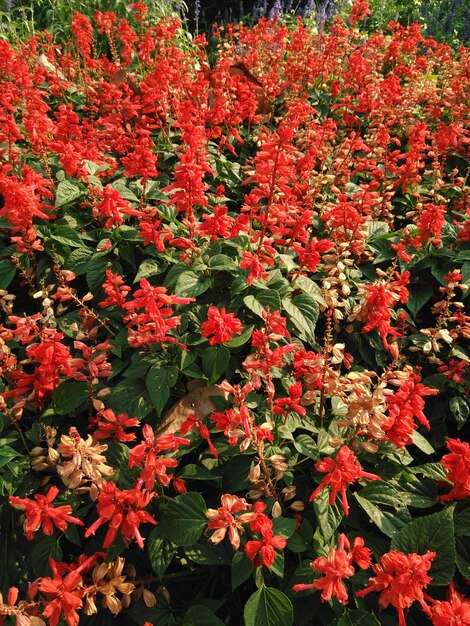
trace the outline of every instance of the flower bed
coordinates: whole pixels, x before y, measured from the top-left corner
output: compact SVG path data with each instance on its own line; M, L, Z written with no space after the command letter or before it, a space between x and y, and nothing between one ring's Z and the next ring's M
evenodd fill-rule
M461 596L470 573L469 533L470 447L460 432L469 416L467 340L470 330L464 299L470 274L469 103L469 54L421 37L418 26L391 25L389 34L363 35L356 26L367 14L367 3L356 1L348 23L338 20L328 32L316 36L301 21L293 24L261 20L255 27L220 27L210 48L203 35L191 40L176 19L147 24L143 3L134 4L130 23L98 11L94 23L75 13L69 46L53 46L46 34L15 46L0 40L0 303L4 314L0 329L0 474L2 551L0 618L20 625L145 624L280 626L314 624L468 624L470 603ZM99 33L107 43L107 55L97 56L94 40Z

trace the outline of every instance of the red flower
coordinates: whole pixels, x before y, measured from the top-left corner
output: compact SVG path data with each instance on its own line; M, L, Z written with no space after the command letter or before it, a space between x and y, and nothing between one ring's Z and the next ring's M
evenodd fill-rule
M447 593L447 601L437 601L427 597L432 603L431 613L433 626L470 626L470 599L456 592L453 583L451 583Z
M315 580L310 584L298 584L293 587L293 591L301 591L312 588L321 590L321 599L325 602L330 601L332 597L337 598L341 604L346 604L348 600L348 595L347 590L342 580L350 577L356 572L351 564L351 559L349 554L343 549L338 549L330 548L327 557L319 557L311 563L311 568L324 575Z
M427 614L431 612L424 600L423 590L432 580L428 573L436 553L427 551L425 555L419 555L414 553L406 554L396 551L390 551L382 556L377 564L372 567L377 576L369 578L369 586L357 593L357 597L362 597L373 591L380 592L379 603L385 609L390 603L398 610L399 620L399 626L406 626L404 608L410 607L414 601L418 601Z
M139 425L139 420L135 417L130 417L126 414L120 414L116 415L112 409L106 409L99 412L97 417L101 420L97 422L97 429L94 434L94 438L97 440L109 438L122 442L134 441L137 436L133 433L126 433L123 429L135 427Z
M163 435L156 437L150 425L146 424L143 428L144 441L133 448L130 452L129 468L144 463L144 467L142 471L141 477L144 482L147 489L152 491L157 477L161 485L168 486L174 475L166 473L168 469L177 467L178 463L176 459L168 457L161 457L160 453L164 451L176 451L180 445L187 445L191 442L187 439L170 434Z
M318 471L327 473L320 484L311 495L309 501L313 501L327 485L331 486L330 504L333 504L338 493L342 493L342 505L346 516L349 512L349 508L346 496L346 490L348 485L363 478L367 478L373 480L382 480L379 476L363 471L358 460L352 451L346 446L342 446L338 452L335 459L327 458L317 461L315 466Z
M190 412L180 428L181 436L186 434L193 429L198 430L202 438L207 442L209 449L211 453L214 457L218 458L218 453L211 440L210 437L209 431L206 425L200 420L195 412Z
M364 547L364 540L359 537L356 538L352 550L349 541L345 534L339 535L338 549L330 548L327 557L319 557L310 564L312 568L325 576L315 580L311 583L294 585L293 591L301 591L309 589L316 589L321 590L321 599L325 602L330 601L332 597L336 598L343 604L347 603L348 597L347 590L342 580L350 577L356 573L352 564L355 560L361 569L366 569L370 566L371 560L371 549Z
M98 497L96 508L99 515L98 519L91 525L85 533L85 537L95 534L96 530L105 523L110 524L103 543L105 549L113 543L119 530L124 540L130 543L134 538L140 548L144 548L144 540L139 531L140 523L147 523L156 524L154 518L144 510L148 505L153 495L148 492L142 492L138 487L133 489L120 491L112 481L104 485L102 491Z
M223 306L220 310L216 307L212 305L208 309L207 321L201 325L201 336L209 338L209 344L212 346L223 343L233 338L237 334L241 333L243 329L243 325L239 319L235 317L233 313L227 313Z
M408 373L408 377L405 381L399 380L399 388L395 394L387 396L386 400L388 407L389 416L387 420L381 427L385 434L384 439L391 441L398 447L403 447L412 443L411 436L416 427L414 421L415 418L423 425L429 429L429 423L423 412L423 409L425 405L424 396L437 394L438 390L427 387L420 383L420 376L412 372L410 367L409 370L402 370Z
M447 365L445 364L441 365L438 369L448 378L453 382L457 384L463 384L465 372L468 366L468 362L463 360L450 359Z
M67 527L67 522L84 526L83 522L77 518L70 515L72 508L70 505L62 505L55 508L52 504L59 492L59 488L52 486L46 495L34 494L34 500L26 498L23 499L16 496L10 496L9 501L12 506L25 511L26 520L25 527L27 539L32 540L35 532L41 527L44 533L49 536L53 534L54 526L60 530L65 531Z
M274 405L274 414L287 415L290 411L294 411L301 415L306 415L306 409L299 403L302 395L302 386L301 381L289 386L289 397L276 399Z
M221 497L221 506L216 509L208 509L205 516L209 519L208 530L216 530L209 539L212 543L217 544L223 540L228 532L228 538L235 551L240 547L240 532L242 524L252 520L256 514L252 513L245 513L237 518L233 515L242 511L246 511L252 507L245 500L234 495L226 494Z
M262 531L263 539L261 540L254 540L248 541L245 547L245 553L248 558L254 562L255 566L263 565L269 568L273 565L276 555L276 549L283 549L286 545L286 539L281 536L273 536L272 528L267 528Z
M469 443L460 441L460 439L448 439L447 446L451 453L442 457L441 464L448 470L447 479L454 484L454 485L449 493L439 497L444 501L455 499L460 500L467 499L470 495L470 447Z
M75 610L82 607L83 603L82 598L84 594L84 590L82 586L82 578L79 572L84 566L70 572L63 578L59 571L58 564L51 558L49 559L53 577L51 578L42 578L38 587L39 591L52 599L46 602L46 606L42 614L43 617L48 618L49 626L57 626L62 613L63 613L69 626L77 626L79 622L79 616Z

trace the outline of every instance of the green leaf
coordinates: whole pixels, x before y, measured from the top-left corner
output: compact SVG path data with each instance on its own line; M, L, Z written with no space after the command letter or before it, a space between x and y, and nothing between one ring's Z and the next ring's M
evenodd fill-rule
M441 464L442 463L427 463L419 466L406 468L406 469L414 474L421 474L428 478L435 480L446 480L447 476L447 473L445 469Z
M294 532L297 523L296 519L280 517L273 518L273 529L274 535L278 536L279 535L287 539L291 537Z
M245 605L244 614L245 626L292 626L293 622L293 609L292 604L288 597L279 590L262 585L249 599Z
M392 538L391 549L411 553L416 553L422 555L428 550L436 552L429 575L433 578L433 585L441 586L446 585L452 580L455 569L456 552L455 547L453 515L453 508L449 507L442 511L425 517L418 518L397 532Z
M126 186L124 182L116 181L111 185L115 190L119 192L123 199L133 202L139 203L139 198Z
M329 505L330 490L326 488L321 491L313 501L313 506L318 522L318 526L325 542L328 542L331 538L341 522L343 517L343 512L335 502L333 505Z
M243 332L235 336L231 339L225 342L224 341L224 346L230 348L234 348L239 347L245 344L251 337L254 326L250 325L245 328Z
M51 557L56 561L61 561L63 553L58 543L58 540L56 536L50 536L35 542L35 543L29 555L31 565L35 576L38 577L46 575L50 571L49 562L49 558Z
M15 275L16 271L16 267L11 261L7 259L0 260L0 289L6 290Z
M470 549L468 540L463 539L462 537L458 537L456 543L457 550L456 555L456 562L458 569L464 577L468 580L470 580Z
M455 396L450 399L449 403L449 407L457 423L457 426L459 430L464 426L468 418L470 412L470 408L467 402L460 396Z
M270 568L269 567L270 571L280 578L283 578L284 572L284 560L285 562L284 553L282 550L276 550L276 553L274 561Z
M146 386L153 405L158 415L160 415L170 395L170 388L176 384L178 373L176 368L166 365L155 364L150 368L146 376Z
M165 537L161 528L157 525L151 532L146 542L149 559L153 570L160 580L164 577L163 576L171 563L177 551L177 546L170 541Z
M299 288L305 294L312 298L322 306L326 306L326 302L323 297L321 288L312 280L306 276L300 275L295 279L294 284L295 288Z
M281 302L278 292L272 289L264 289L259 291L254 295L249 295L244 297L243 301L246 306L257 315L262 318L263 314L268 306L271 312L281 309Z
M207 266L211 269L222 271L230 271L238 269L237 265L232 258L227 255L222 254L218 254L208 258L207 262Z
M138 380L125 379L120 382L113 390L108 399L108 407L119 413L124 413L132 417L136 417L143 420L153 409L153 405L147 392L144 383Z
M232 562L224 555L219 546L215 546L212 544L205 545L197 544L187 548L185 548L185 556L195 563L206 566L217 565L228 565Z
M432 285L418 285L415 287L410 287L409 290L410 295L408 300L406 306L410 312L414 317L428 301L433 297L434 289Z
M145 259L140 265L137 273L135 277L133 282L136 283L142 279L146 279L152 276L158 275L162 273L161 264L157 260L153 259Z
M411 436L412 441L415 446L423 452L428 455L435 453L434 449L431 445L419 432L415 430Z
M211 346L204 351L202 361L202 366L204 374L207 376L209 385L215 383L223 374L230 360L230 352L226 347L220 346Z
M248 579L254 570L253 563L245 554L244 552L236 552L233 558L232 562L231 573L232 587L232 591L234 591L244 582Z
M86 382L70 381L66 380L59 385L53 392L52 407L55 413L59 415L66 415L72 412L80 406L89 396L88 384Z
M333 622L332 626L380 626L380 623L372 613L365 611L361 609L351 610L353 611L346 610L344 614L338 618Z
M70 247L79 248L84 247L83 242L78 233L73 229L67 226L59 225L55 224L49 228L48 238L68 246Z
M410 516L407 509L399 509L392 514L383 511L377 506L365 498L361 497L357 492L354 495L360 505L367 514L371 520L383 533L389 537L393 537L399 530L409 522Z
M204 527L208 521L205 515L207 508L204 499L200 494L193 492L190 492L177 496L168 501L167 505L159 524L164 536L178 546L192 546L198 541Z
M298 334L300 338L311 343L315 341L315 328L319 313L318 303L308 295L298 295L291 299L287 297L283 298L282 303L283 308L287 312L289 320L292 322L299 332Z
M182 626L224 626L224 623L207 607L201 604L198 604L191 607L184 615Z
M109 263L105 256L100 253L95 253L88 259L86 270L86 278L88 286L91 292L94 293L98 292L101 288L105 279L105 271L107 268Z
M187 270L179 275L176 281L174 291L176 295L188 297L195 297L205 292L211 286L211 282L210 278L200 276L191 270Z
M66 180L58 183L56 188L55 203L55 208L59 208L74 201L84 194L83 193L82 189L76 184L70 181Z

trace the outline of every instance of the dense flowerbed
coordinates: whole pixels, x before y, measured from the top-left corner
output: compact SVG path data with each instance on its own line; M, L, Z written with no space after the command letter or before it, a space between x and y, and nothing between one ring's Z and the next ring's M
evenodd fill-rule
M421 36L418 28L391 24L388 34L363 35L356 27L369 8L358 0L347 23L338 19L329 31L317 36L303 25L262 20L255 26L217 28L211 46L202 35L192 41L176 19L147 24L143 3L134 4L130 22L97 11L94 23L75 13L69 46L55 47L45 34L15 46L0 40L0 302L3 313L0 328L0 541L0 623L28 626L92 624L245 626L470 624L470 601L463 599L470 574L470 448L462 433L469 413L466 290L470 275L469 169L470 60L467 48L456 51Z

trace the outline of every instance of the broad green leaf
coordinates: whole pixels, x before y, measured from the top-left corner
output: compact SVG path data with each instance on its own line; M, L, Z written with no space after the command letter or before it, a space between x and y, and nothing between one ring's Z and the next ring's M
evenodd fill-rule
M170 395L170 388L174 386L177 380L178 374L177 369L168 365L164 365L156 364L151 367L147 373L146 378L146 386L153 405L158 415L160 415Z
M206 566L217 565L231 565L231 560L226 557L220 546L215 546L211 543L208 545L206 541L206 545L198 544L188 547L184 550L186 557L195 563Z
M164 536L178 546L192 546L198 541L204 527L208 522L205 513L207 509L204 499L200 494L193 492L189 492L178 496L177 496L168 501L162 517L159 521L159 524Z
M435 452L434 448L431 445L419 432L415 430L412 434L411 437L413 444L423 452L428 455L434 454Z
M236 589L244 582L249 578L254 569L252 561L246 556L244 552L237 551L234 555L232 562L231 572L232 588L232 592Z
M145 259L140 265L137 273L135 277L133 282L136 283L142 279L146 279L152 276L158 275L162 273L161 264L155 259Z
M382 481L371 481L362 489L358 493L359 496L375 504L383 504L398 509L402 508L406 501L404 502L403 497L396 488Z
M468 580L470 580L470 552L469 541L459 536L456 541L456 546L457 550L456 555L456 562L458 569L464 577Z
M195 272L191 270L187 270L179 275L176 281L174 291L176 295L188 297L194 297L203 293L209 289L211 282L210 278L200 276Z
M442 463L428 463L418 466L410 467L406 469L414 474L421 474L426 477L435 480L446 480L447 476L447 473L445 469L441 464Z
M313 501L313 506L318 522L318 527L325 541L328 542L331 538L341 522L343 518L343 513L337 503L330 505L329 502L330 492L329 488L324 488Z
M220 346L211 346L204 351L202 361L202 366L204 374L208 377L208 384L212 384L219 380L226 368L230 359L230 352L226 347Z
M153 570L160 580L161 580L173 559L177 551L177 546L170 541L165 537L161 528L158 526L153 528L146 542L149 559Z
M139 203L139 198L126 186L124 182L116 181L112 183L112 187L119 192L123 199L133 202Z
M128 414L129 416L141 419L145 418L153 410L153 405L143 382L139 380L124 379L114 388L108 399L107 403L108 407L113 409L115 412Z
M48 238L73 248L79 248L84 247L83 242L78 233L73 229L66 226L53 224L49 229Z
M359 609L350 611L346 610L344 614L338 618L333 622L332 626L380 626L380 623L377 619L372 613Z
M46 575L50 572L49 559L51 557L57 561L61 561L63 552L59 545L57 536L51 536L38 540L36 539L29 556L30 561L34 575L38 577Z
M191 607L185 614L183 618L182 626L224 626L224 624L207 606L200 604L198 604Z
M292 604L288 597L280 591L263 585L250 597L245 606L244 613L245 626L292 626L293 622L293 609Z
M232 258L227 255L222 254L218 254L208 258L207 265L210 269L222 271L222 270L229 271L238 269L237 265Z
M291 299L288 297L283 298L282 303L283 308L288 315L288 319L292 322L299 332L300 338L311 343L315 341L315 328L319 313L318 303L312 298L306 295L297 295Z
M411 518L407 510L408 509L399 509L392 514L381 510L380 508L365 498L361 497L357 492L354 495L360 505L367 514L371 520L383 533L389 537L393 537L399 530L409 522Z
M424 554L428 550L436 552L429 575L433 578L432 585L447 585L452 579L454 574L456 557L453 516L453 508L449 507L442 511L434 514L416 519L392 536L391 549L411 553Z
M245 344L251 337L254 326L249 324L240 334L235 336L231 339L225 342L224 341L224 346L230 348L234 348L239 347Z
M66 380L59 385L53 392L52 407L55 413L59 415L66 415L72 412L76 409L89 398L89 391L88 384L85 382L72 381Z
M432 285L418 285L416 286L412 286L408 289L410 294L406 306L410 312L414 317L428 301L433 297L434 289Z
M0 261L0 289L6 290L14 277L16 272L16 266L8 259L4 259Z
M275 536L279 535L287 539L291 537L294 532L297 523L296 519L282 517L278 517L273 519L273 531Z
M468 418L470 412L470 408L468 403L463 397L459 396L455 396L450 399L449 403L449 407L457 423L457 426L459 430L464 426Z
M77 184L67 180L59 182L56 188L55 203L55 208L59 208L74 201L84 194L82 190Z
M97 293L101 288L105 279L105 271L109 264L107 258L100 253L95 253L88 260L86 268L86 278L89 289L93 293Z
M284 553L282 550L276 550L276 553L274 561L269 570L273 573L280 578L283 578L284 572L284 560L285 562Z
M306 276L300 275L296 277L294 285L295 287L300 289L305 294L311 297L322 306L326 307L326 302L323 297L321 288L312 280Z
M257 292L256 295L249 295L244 297L243 301L246 306L257 315L262 318L267 306L271 312L281 309L281 302L278 292L272 289L262 289Z

